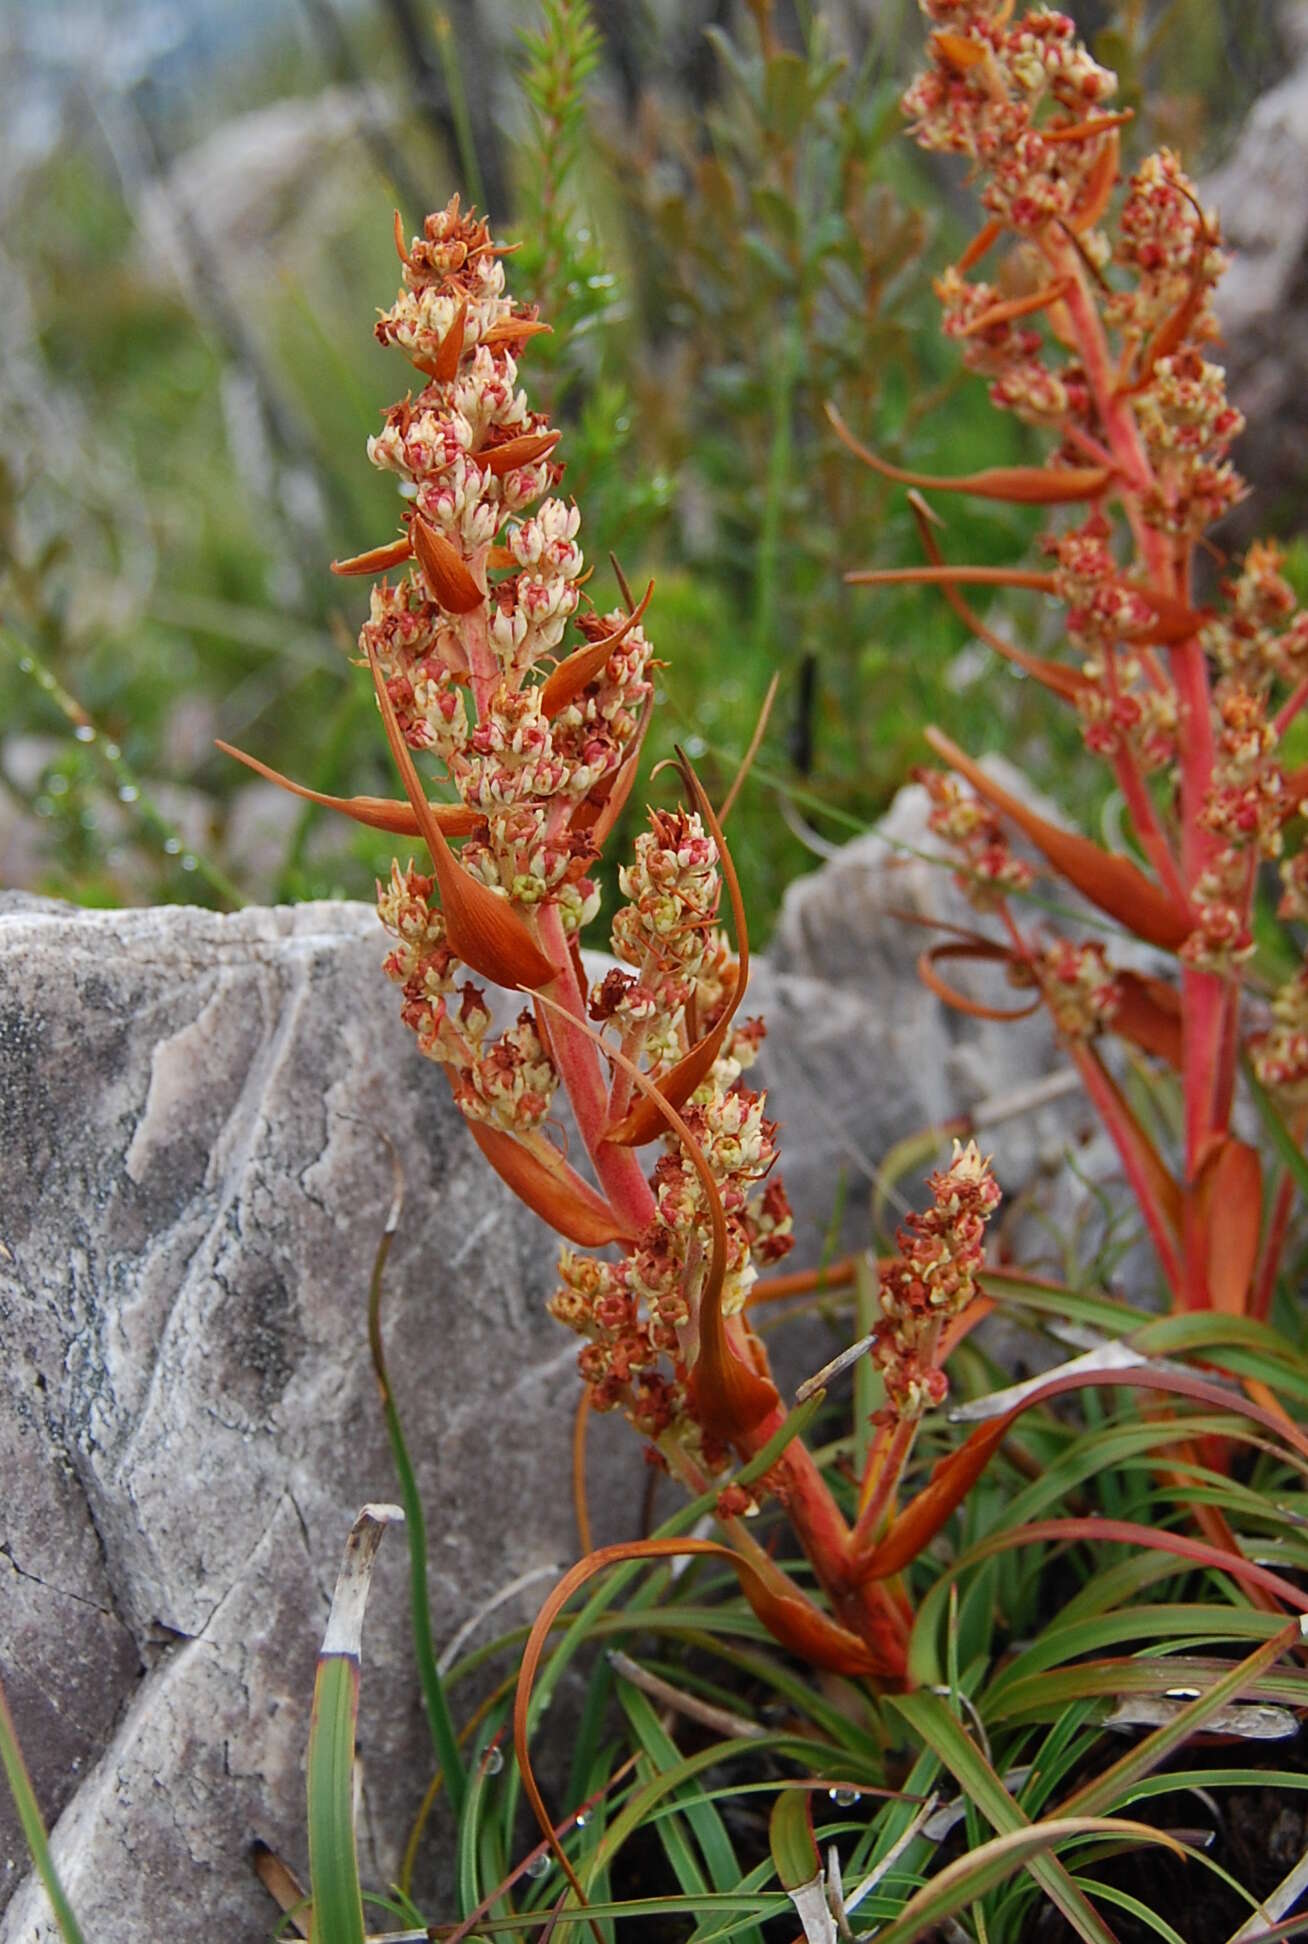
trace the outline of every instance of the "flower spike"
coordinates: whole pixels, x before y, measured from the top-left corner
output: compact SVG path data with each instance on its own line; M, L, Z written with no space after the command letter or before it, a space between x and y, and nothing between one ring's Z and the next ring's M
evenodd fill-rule
M744 996L749 972L748 928L739 883L721 825L706 792L681 749L677 750L677 765L699 813L713 837L731 905L739 970L730 1000L716 1023L658 1083L662 1099L679 1108L704 1081L720 1054L733 1019ZM659 1133L659 1114L647 1098L635 1103L623 1119L609 1129L606 1138L617 1145L641 1147Z
M434 865L450 946L471 968L508 989L534 988L549 984L558 976L557 968L536 944L521 917L506 900L481 883L460 864L428 807L410 753L399 730L393 705L373 645L368 643L369 661L388 741Z

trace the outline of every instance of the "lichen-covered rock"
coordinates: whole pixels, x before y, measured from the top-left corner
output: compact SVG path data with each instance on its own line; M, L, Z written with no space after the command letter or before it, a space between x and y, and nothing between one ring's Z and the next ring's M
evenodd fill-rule
M431 1599L442 1639L516 1574L575 1556L568 1469L575 1347L546 1314L552 1241L484 1168L436 1071L417 1058L378 967L383 941L370 908L325 904L223 917L188 909L98 913L9 898L0 917L0 1468L0 1662L66 1883L87 1936L111 1944L153 1936L257 1944L275 1915L247 1860L256 1838L303 1864L303 1764L315 1655L342 1546L358 1505L396 1492L364 1331L368 1279L393 1186L388 1136L401 1159L408 1198L387 1276L385 1319L393 1375L431 1521ZM362 1862L372 1882L387 1881L433 1766L412 1668L403 1533L384 1545L364 1633ZM55 1937L5 1796L0 1812L4 1944ZM614 1438L615 1458L596 1467L605 1536L618 1536L642 1472L634 1440Z

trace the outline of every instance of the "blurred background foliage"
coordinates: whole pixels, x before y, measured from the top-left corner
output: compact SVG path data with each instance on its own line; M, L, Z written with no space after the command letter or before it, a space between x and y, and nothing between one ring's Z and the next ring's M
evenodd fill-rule
M921 757L920 726L935 719L973 748L1001 747L1084 811L1100 785L1074 731L988 662L941 603L916 591L877 599L842 585L844 568L919 558L903 496L857 466L826 429L826 399L877 448L926 470L957 471L1020 457L1022 430L997 416L940 341L930 280L976 225L963 185L901 141L897 97L921 46L913 1L535 0L193 0L11 3L0 19L7 156L0 210L0 883L92 903L368 896L391 844L285 797L212 749L221 735L323 791L393 793L367 682L348 663L367 595L326 568L394 530L394 484L368 467L362 443L410 375L368 330L396 285L391 209L412 229L457 187L521 243L510 276L557 327L529 350L525 381L566 427L564 452L601 603L613 598L612 549L633 587L658 580L649 629L666 666L651 765L679 739L722 792L775 670L781 686L753 782L732 817L737 858L760 939L785 885L821 848L869 822ZM1105 0L1072 8L1142 111L1132 144L1175 140L1201 165L1216 158L1286 57L1269 0ZM1023 510L953 506L948 546L977 560L1012 559L1034 527ZM1012 624L1039 633L1039 610L1013 606Z

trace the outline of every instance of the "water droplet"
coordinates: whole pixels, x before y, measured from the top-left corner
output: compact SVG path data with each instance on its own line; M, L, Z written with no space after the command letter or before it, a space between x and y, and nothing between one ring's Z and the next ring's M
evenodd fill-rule
M67 777L59 773L55 773L48 778L46 786L48 793L52 796L61 796L69 790L69 781Z
M694 760L698 760L706 753L708 745L703 738L696 734L691 734L685 740L684 747L687 755Z
M53 801L47 796L39 796L32 806L37 817L48 818L54 814L55 807Z
M166 853L171 856L176 856L182 849L181 839L175 836L170 836L164 841L163 848Z
M78 820L81 826L88 831L94 830L97 826L97 817L95 811L89 807L83 810Z
M198 869L198 860L193 854L187 853L181 857L181 867L184 871L193 872Z
M95 740L96 732L93 726L88 723L79 723L74 730L74 738L81 743L86 744Z
M20 659L19 665L22 672L26 674L30 674L34 671L35 663L31 657L25 656Z
M117 761L121 755L121 749L115 742L107 742L104 746L104 754L107 759L111 761Z
M581 1811L574 1818L575 1826L579 1829L585 1828L590 1820L589 1812Z
M548 1851L544 1851L533 1857L526 1867L525 1875L533 1880L540 1880L548 1874L551 1867L552 1859Z
M120 800L125 803L132 803L138 800L140 792L136 784L124 783L119 788L117 793Z
M491 1775L500 1773L504 1766L504 1758L502 1750L497 1746L492 1746L486 1753L483 1764L484 1774Z
M861 1799L860 1790L847 1786L839 1786L828 1789L829 1799L838 1806L849 1807L858 1803Z

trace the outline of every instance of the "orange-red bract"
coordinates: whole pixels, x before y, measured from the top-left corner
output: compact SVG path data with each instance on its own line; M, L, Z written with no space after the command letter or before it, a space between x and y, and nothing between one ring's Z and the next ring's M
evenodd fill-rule
M1063 876L1092 903L1125 926L1138 937L1167 950L1176 950L1193 929L1189 913L1155 884L1126 856L1105 851L1089 839L1051 824L1003 788L941 731L933 727L926 729L926 739L947 764L964 776L984 802L1010 819Z
M215 739L215 746L269 781L305 800L340 813L361 824L394 834L416 837L423 835L417 816L409 802L363 796L343 798L310 789L221 739ZM447 836L469 835L485 821L480 813L462 804L430 803L428 807L437 826Z
M472 612L487 599L485 590L480 587L463 557L450 540L420 514L414 513L411 529L412 547L433 596L440 606L450 613L462 614Z
M1196 1212L1202 1235L1208 1297L1213 1310L1229 1315L1245 1314L1258 1255L1263 1203L1262 1162L1255 1148L1229 1135L1214 1146L1202 1163L1195 1184Z
M592 1248L633 1239L629 1229L606 1202L558 1155L556 1163L547 1161L508 1132L468 1116L468 1126L479 1148L496 1173L530 1209L568 1240L581 1247Z
M413 546L408 534L355 556L342 560L333 560L330 564L330 571L339 576L371 575L386 572L412 558Z
M638 623L647 609L655 587L652 579L638 606L614 632L598 640L581 645L555 667L543 685L541 692L541 708L545 716L552 717L576 698L588 684L598 676L613 650Z
M388 742L433 861L450 948L475 971L509 989L537 988L555 979L557 970L533 939L523 919L508 901L472 876L458 860L430 811L409 751L402 736L375 650L369 641L367 652Z
M866 465L889 479L927 490L957 492L1017 504L1058 504L1096 498L1109 487L1114 474L1106 467L1014 467L985 469L971 474L950 477L923 474L896 466L878 456L851 433L833 404L827 403L826 414L841 441Z

